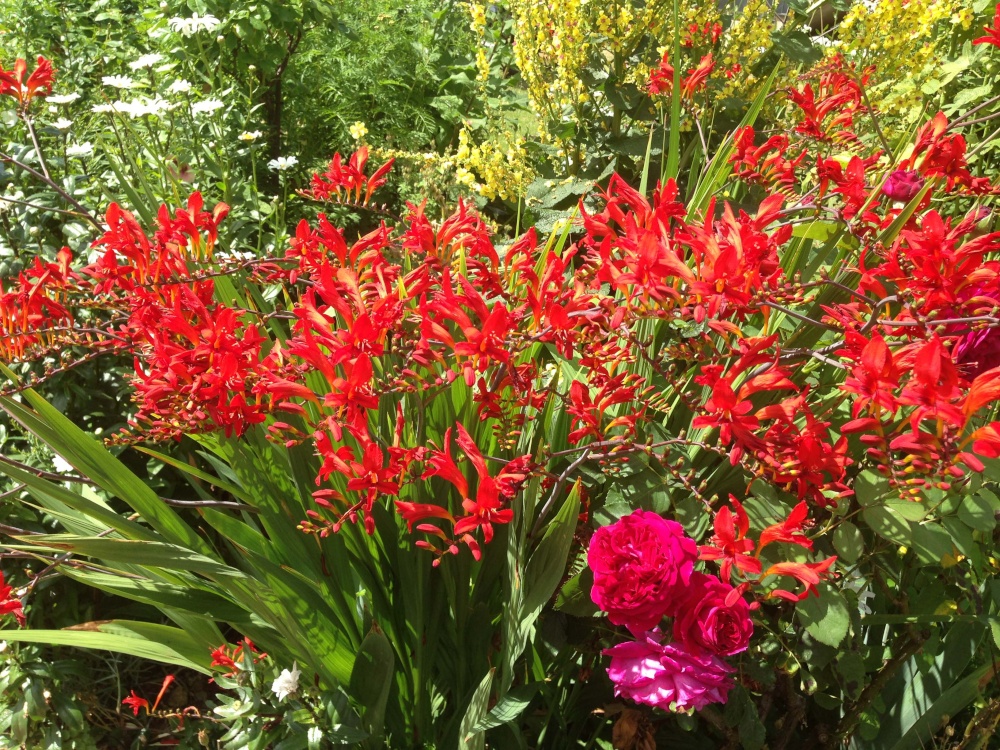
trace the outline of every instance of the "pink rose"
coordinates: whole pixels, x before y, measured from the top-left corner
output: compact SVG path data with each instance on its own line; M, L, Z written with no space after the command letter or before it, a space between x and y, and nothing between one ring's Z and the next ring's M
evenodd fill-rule
M597 530L592 539L588 553L588 563L594 574L594 583L591 594L593 600L615 625L626 625L633 633L642 633L656 626L665 615L672 615L683 590L689 584L697 554L696 542L686 536L681 525L651 512L637 510L615 523Z
M747 650L753 630L749 604L735 592L735 588L713 576L695 572L692 577L691 584L675 618L673 632L674 640L681 642L692 651L703 650L719 656L729 656ZM733 600L727 604L727 598Z
M718 657L708 653L694 654L687 651L681 643L659 644L656 632L649 632L644 640L621 643L602 652L612 657L608 673L615 687L615 694L634 701L666 710L685 711L692 709L699 710L709 703L725 703L733 682L730 676L735 670Z
M908 171L900 169L893 172L887 179L881 191L892 200L907 203L917 195L924 185L924 180L917 171Z

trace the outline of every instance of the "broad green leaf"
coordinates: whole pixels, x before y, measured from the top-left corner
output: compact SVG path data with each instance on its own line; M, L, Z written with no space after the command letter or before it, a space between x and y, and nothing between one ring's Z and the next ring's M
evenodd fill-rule
M873 531L883 538L903 546L908 546L912 541L912 529L910 523L892 509L887 507L868 507L863 510L862 515L865 521Z
M556 516L548 523L544 535L531 556L525 570L524 581L524 610L526 614L535 613L543 607L555 591L566 570L568 556L579 514L580 502L580 480L577 480Z
M840 225L836 222L825 220L817 220L806 224L799 224L794 227L792 232L792 236L801 238L814 240L822 242L826 242L839 231Z
M490 669L473 693L465 713L459 726L459 750L485 750L485 736L482 732L475 729L485 718L488 711L489 700L495 669Z
M894 498L886 501L885 506L893 511L906 520L915 522L923 520L927 513L927 509L920 500L909 500Z
M230 601L208 591L147 579L138 579L116 575L92 572L87 570L67 567L62 571L66 575L92 587L133 600L142 602L158 607L168 607L180 609L210 618L219 622L240 623L248 620L248 613Z
M984 532L992 532L998 523L996 515L1000 510L1000 501L991 491L981 488L976 494L971 494L964 497L958 511L958 517L971 529Z
M865 507L874 506L888 494L889 490L888 479L870 470L865 470L858 475L854 483L854 490L859 503Z
M472 732L482 732L515 720L522 713L542 687L543 683L539 682L533 682L513 689L491 710L488 715L473 728Z
M857 699L865 686L866 669L863 657L857 651L849 651L840 655L836 663L836 670L840 677L842 686L846 695L853 700Z
M937 565L945 565L950 559L954 559L958 551L955 547L950 534L943 528L937 524L928 523L913 525L912 542L913 548L922 562Z
M191 669L210 675L210 656L207 652L200 658L191 658L199 652L198 646L183 630L160 625L157 631L151 631L141 634L127 627L115 630L112 625L116 620L103 623L93 623L73 629L55 630L3 630L3 638L8 641L38 643L56 646L68 646L87 649L106 650ZM157 634L159 639L153 640L147 636Z
M124 540L105 537L81 537L67 534L25 536L24 540L37 547L71 552L101 559L141 566L196 572L212 577L231 578L245 578L245 574L238 570L213 559L176 545L142 540Z
M844 563L853 564L859 560L864 551L864 538L857 526L847 520L837 525L833 534L833 543L839 557Z
M0 471L15 481L25 484L32 496L49 511L56 512L62 507L71 508L99 522L106 528L113 528L129 538L151 540L157 539L157 534L151 530L121 516L106 506L71 490L37 476L31 473L7 464L0 463Z
M131 472L98 441L83 431L31 389L26 389L21 393L36 411L31 410L9 398L0 398L0 406L28 430L37 436L78 471L108 492L125 501L147 522L170 542L188 547L204 554L210 554L210 548L191 528L138 477ZM14 374L0 363L0 370L16 381Z
M591 590L593 586L593 572L589 567L585 567L581 572L573 576L562 586L556 598L555 609L563 612L568 615L579 617L592 617L598 614L600 610L591 598Z
M819 583L819 597L811 596L797 603L796 614L807 630L815 639L829 646L838 647L848 634L850 623L850 612L846 601L841 593L828 583Z
M252 500L244 491L230 483L224 481L185 462L160 452L139 445L135 449L177 469L187 475L207 483L245 503L251 504Z
M349 693L362 707L362 724L364 729L371 737L365 742L369 748L382 747L384 732L384 717L394 673L395 657L393 648L382 631L374 626L363 641L355 660L350 679Z

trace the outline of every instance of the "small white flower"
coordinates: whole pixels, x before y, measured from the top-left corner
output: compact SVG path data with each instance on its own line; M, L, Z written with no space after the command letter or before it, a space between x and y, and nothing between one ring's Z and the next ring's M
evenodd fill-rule
M69 104L80 98L82 96L77 92L73 92L68 94L54 95L47 97L46 101L50 104L60 105Z
M245 142L252 142L260 138L262 135L261 131L256 130L254 131L245 131L238 136L238 140Z
M287 697L297 692L299 687L298 683L301 672L297 667L297 663L293 661L293 667L291 671L284 669L279 676L272 684L272 690L279 700L283 700Z
M59 473L72 473L75 471L72 465L60 456L56 454L54 455L52 460L55 470Z
M192 113L196 115L203 114L210 114L224 107L225 103L217 99L209 99L195 103L191 105Z
M190 92L193 87L192 83L184 79L177 79L170 84L167 89L168 93L184 94Z
M159 116L174 108L175 105L160 97L150 98L144 96L129 102L116 102L114 106L120 113L127 114L134 119L149 115L155 116Z
M298 159L294 156L288 157L280 157L270 160L266 166L273 171L285 171L290 169L298 163Z
M117 111L116 107L114 103L106 103L92 106L92 110L94 113L103 114L113 113Z
M114 75L110 76L102 76L102 83L107 86L122 89L131 89L136 85L134 80L131 77L122 75Z
M52 127L63 132L68 131L72 127L73 121L65 118L60 118L52 123Z
M146 68L150 68L164 59L162 55L157 53L150 53L141 56L133 62L129 64L130 69L134 71L138 71Z
M94 149L92 143L88 142L85 142L81 144L75 144L67 147L66 152L67 157L76 157L80 158L87 157L93 154Z
M168 23L171 29L186 36L190 36L201 31L212 31L220 25L221 21L212 15L200 16L196 12L189 18L181 18L179 17L171 18Z

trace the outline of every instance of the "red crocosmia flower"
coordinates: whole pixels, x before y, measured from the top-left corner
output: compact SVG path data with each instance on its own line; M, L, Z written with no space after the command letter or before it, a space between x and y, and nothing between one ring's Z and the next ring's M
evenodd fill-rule
M734 496L730 495L729 498L734 510L724 506L716 512L714 520L714 536L710 538L709 545L699 546L699 556L701 560L721 560L720 575L723 580L731 580L733 567L745 574L759 575L762 571L762 565L759 559L749 555L754 549L754 540L746 538L749 528L749 519L742 505Z
M796 182L795 169L799 167L808 154L804 148L795 159L786 158L785 154L789 146L788 136L781 134L773 136L759 146L754 146L755 134L752 126L744 126L735 131L733 152L729 162L734 165L735 172L738 177L749 182L762 184L779 190L791 188Z
M837 558L834 556L817 563L782 562L771 566L764 571L763 576L775 575L792 577L799 581L806 588L800 595L784 590L774 590L769 593L769 597L775 597L793 601L800 601L811 595L819 597L819 592L817 586L823 578L831 575L830 569Z
M969 185L972 178L967 166L966 157L967 144L962 134L948 133L948 120L943 112L938 112L932 119L919 129L911 155L899 165L901 170L917 170L922 176L929 178L941 176L946 178L947 190L957 184Z
M0 66L0 95L6 95L16 99L21 110L26 109L32 99L36 96L50 95L54 78L54 70L51 62L41 55L37 59L37 66L25 82L24 77L27 71L27 64L25 60L20 58L16 60L13 70L7 72Z
M680 87L682 98L689 100L693 99L695 93L705 87L707 79L714 69L716 64L712 54L708 53L702 57L698 65L681 78ZM675 71L672 65L668 61L668 57L665 52L658 68L651 72L648 84L648 90L652 95L667 94L672 90Z
M320 200L335 200L367 205L374 191L385 184L387 174L391 169L395 159L391 159L380 167L369 177L365 173L368 157L368 146L362 146L353 154L345 165L340 154L336 152L325 172L312 174L311 189L303 192L305 196Z
M530 456L522 456L507 463L495 477L490 475L485 458L465 428L459 422L456 426L457 434L456 441L476 470L478 478L475 497L471 497L468 481L455 463L450 451L451 429L446 431L442 450L430 450L426 459L430 465L421 478L426 479L433 476L439 476L453 485L458 491L462 499L462 509L467 513L454 521L454 534L469 546L475 559L479 559L481 551L471 532L482 528L484 542L489 543L494 535L493 524L507 524L513 519L513 510L504 505L517 492L526 477ZM404 503L401 510L407 520L428 517L450 518L450 514L444 509L435 513L430 506ZM458 552L456 547L448 552Z
M636 635L656 627L663 617L674 615L680 605L681 595L690 583L697 552L695 542L687 536L679 523L666 520L657 514L640 509L595 532L588 551L588 564L595 576L590 598L606 613L613 624L626 626Z
M149 703L146 699L139 697L133 689L128 697L121 702L133 710L135 716L138 716L140 708L146 709L147 713L150 711Z
M695 382L712 388L711 395L702 408L703 413L692 421L693 428L720 428L720 442L724 445L735 444L730 453L730 460L734 466L746 450L755 451L767 449L766 443L755 434L760 425L750 398L754 393L768 390L797 389L784 369L773 363L773 358L762 352L776 341L776 337L748 339L740 341L741 357L724 377L719 365L705 365ZM770 365L769 369L749 377L734 391L733 383L746 370L766 363Z
M249 638L245 638L234 646L226 642L211 652L212 659L210 666L215 667L221 667L232 671L225 676L232 676L238 669L238 665L246 658L251 658L256 663L266 658L267 654L260 652Z
M992 26L984 26L983 29L987 34L972 41L973 45L988 44L1000 47L1000 4L998 4L995 10L995 14L993 18Z
M809 496L823 507L836 502L824 495L824 490L836 492L840 497L851 493L844 482L847 466L852 462L847 456L847 439L841 438L832 446L829 441L829 423L815 418L807 402L808 388L797 395L761 409L756 414L756 418L775 420L763 437L764 446L755 452L764 476L777 485L796 492L800 500Z
M784 542L798 545L811 550L813 546L813 542L801 533L808 522L808 505L804 502L800 502L783 522L768 527L761 534L759 541L758 554L768 545L774 542Z
M910 423L915 432L920 422L926 419L934 421L942 420L946 424L960 427L965 424L964 414L954 403L961 395L958 372L950 356L943 346L940 338L936 334L927 342L919 346L914 353L912 377L906 384L899 395L899 403L916 407L910 417Z
M18 623L22 627L26 625L26 618L24 614L22 602L14 594L13 586L6 585L2 571L0 571L0 616L7 614L13 614Z
M894 362L892 353L884 339L878 334L873 334L870 340L865 340L864 336L854 331L848 331L846 335L847 347L837 353L856 362L840 389L857 395L852 404L852 415L855 419L871 405L890 412L895 412L897 405L894 393L899 386L900 372Z
M674 620L673 631L674 640L682 643L692 652L705 651L720 656L730 656L747 650L753 631L753 623L750 617L750 605L742 596L732 595L735 588L715 577L695 572Z

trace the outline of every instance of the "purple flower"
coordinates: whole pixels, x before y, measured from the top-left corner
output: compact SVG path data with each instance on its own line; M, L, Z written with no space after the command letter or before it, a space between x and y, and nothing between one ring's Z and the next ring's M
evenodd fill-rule
M910 201L917 195L924 185L924 180L918 172L899 169L892 173L887 179L882 188L884 194L894 201L906 203Z
M615 687L616 695L658 708L677 711L699 710L711 703L725 703L733 683L730 675L736 671L717 656L708 653L692 654L678 643L660 644L658 631L646 633L645 640L621 643L602 652L612 658L607 672Z
M613 624L626 626L635 634L640 634L655 627L665 615L673 615L684 589L689 584L697 554L697 545L686 535L680 523L666 520L655 513L637 510L613 524L598 529L592 539L588 553L588 563L594 574L594 583L591 594L593 600L607 615Z

